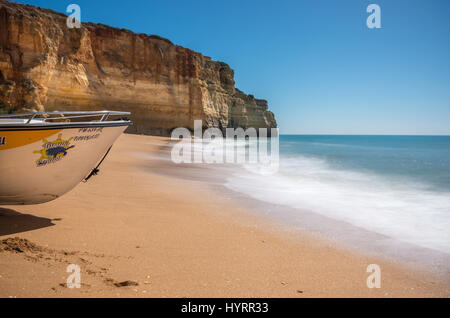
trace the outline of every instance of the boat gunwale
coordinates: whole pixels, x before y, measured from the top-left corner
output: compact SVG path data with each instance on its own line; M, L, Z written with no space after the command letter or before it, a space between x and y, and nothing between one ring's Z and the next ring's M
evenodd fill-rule
M111 127L124 126L129 126L133 123L127 118L121 118L114 120L109 119L110 116L130 115L130 112L113 111L105 110L99 111L64 111L42 112L19 113L13 114L6 114L0 115L0 131L34 130L66 129L75 128ZM86 121L75 121L51 122L51 120L69 120L77 118L89 118L91 117L102 117L98 120ZM17 122L13 121L5 122L2 123L2 119L7 119L18 120ZM62 115L64 116L53 117L56 115Z
M119 111L103 110L98 111L56 111L36 112L18 113L4 114L0 114L0 118L7 118L22 117L31 116L31 120L35 118L39 115L85 115L82 117L90 117L104 115L130 115L130 112ZM41 119L46 119L45 117Z
M73 122L65 123L67 122L55 123L48 123L44 122L40 123L36 123L26 124L28 123L20 124L14 124L2 125L0 121L0 131L6 131L29 130L43 130L62 129L81 128L112 127L127 126L131 126L133 122L129 121L117 120L118 121L113 121L99 122L101 121L93 122Z

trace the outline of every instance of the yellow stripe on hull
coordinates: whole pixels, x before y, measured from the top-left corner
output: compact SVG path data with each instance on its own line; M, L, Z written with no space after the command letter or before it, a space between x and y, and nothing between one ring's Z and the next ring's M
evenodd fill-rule
M9 131L0 131L0 151L20 147L31 144L37 142L54 135L62 131L61 129L52 129L50 130L43 130Z

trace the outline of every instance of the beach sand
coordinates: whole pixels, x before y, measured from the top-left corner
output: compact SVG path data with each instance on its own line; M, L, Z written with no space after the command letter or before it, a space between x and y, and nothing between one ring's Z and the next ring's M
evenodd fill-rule
M204 182L157 173L158 163L150 159L168 139L134 135L122 135L102 165L100 174L57 200L43 205L0 207L0 297L7 297L426 297L449 296L448 287L433 276L384 260L358 254L326 240L319 239L305 233L292 233L248 211L227 195L210 189ZM370 274L365 271L369 264L379 264L382 272L381 288L369 289L365 283ZM69 264L77 264L81 270L81 289L68 289L65 283L69 274L66 270Z

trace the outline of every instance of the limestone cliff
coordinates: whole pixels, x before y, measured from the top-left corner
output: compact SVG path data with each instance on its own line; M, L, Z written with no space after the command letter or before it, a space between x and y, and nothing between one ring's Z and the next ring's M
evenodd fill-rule
M183 47L172 44L169 40L156 36L140 34L99 24L85 23L78 29L69 29L66 25L66 15L49 10L0 0L0 111L85 110L109 109L131 111L134 124L128 132L162 135L168 135L173 128L186 127L193 129L193 119L202 119L205 127L218 127L222 129L229 127L276 127L274 116L268 109L267 102L245 94L235 88L234 71L225 63L213 61L208 57Z

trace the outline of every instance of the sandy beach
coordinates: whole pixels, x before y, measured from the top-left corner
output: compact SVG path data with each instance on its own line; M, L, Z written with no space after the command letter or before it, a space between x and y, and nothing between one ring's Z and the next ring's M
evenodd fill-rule
M120 137L103 165L99 176L79 185L68 194L52 202L35 206L16 206L0 207L0 297L446 297L450 295L448 287L437 279L401 265L355 253L324 240L305 234L286 231L281 227L251 213L228 196L212 190L203 182L159 173L157 163L151 159L169 139L126 134ZM382 271L382 285L380 289L369 289L365 283L369 274L365 270L369 264L379 264ZM70 289L66 287L67 267L70 263L81 267L81 289Z

